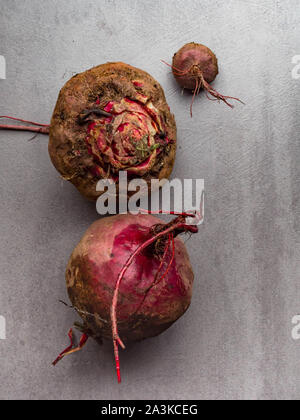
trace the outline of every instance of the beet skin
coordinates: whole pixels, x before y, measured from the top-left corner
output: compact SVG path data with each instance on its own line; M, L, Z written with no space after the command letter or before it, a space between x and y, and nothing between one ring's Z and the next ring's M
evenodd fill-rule
M131 215L127 214L108 217L99 220L92 224L72 253L66 271L67 290L72 303L84 322L83 330L90 336L101 342L102 338L112 338L112 330L110 314L112 299L118 275L129 257L137 247L150 238L149 229L152 225L164 223L159 219L150 215ZM117 309L117 318L119 334L124 342L137 341L160 334L169 327L186 311L190 303L192 294L193 274L186 248L181 239L175 238L175 253L173 261L166 276L158 282L156 277L161 261L161 256L155 254L152 249L147 249L135 257L133 262L128 269L120 285ZM171 257L171 249L166 257L166 266Z

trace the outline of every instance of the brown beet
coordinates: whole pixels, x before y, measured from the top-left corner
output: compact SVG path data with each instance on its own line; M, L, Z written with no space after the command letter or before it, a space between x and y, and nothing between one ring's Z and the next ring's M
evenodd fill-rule
M176 128L175 121L166 102L163 90L157 81L144 71L120 62L103 64L75 76L69 80L60 92L51 122L50 131L49 151L52 162L63 177L73 183L83 195L90 199L96 199L101 193L96 191L96 185L99 179L112 178L118 185L118 174L120 170L127 170L129 177L143 177L150 184L151 178L168 178L172 170L176 149Z
M92 224L72 253L66 271L66 280L68 292L72 304L83 320L83 325L78 328L83 332L79 345L75 348L72 338L72 328L69 332L71 343L58 357L53 363L54 365L66 355L80 350L90 336L101 343L103 338L113 339L117 373L120 382L120 372L118 346L125 348L124 343L140 340L158 335L171 326L189 307L192 295L193 273L184 243L176 235L185 232L197 233L197 226L186 224L186 215L182 214L167 224L152 215L141 214L137 215L123 214L101 219Z
M234 99L243 102L236 98L222 95L210 86L210 83L214 81L218 73L218 63L215 55L208 47L192 42L184 45L178 52L174 54L172 64L172 71L176 80L180 86L193 92L193 97L190 109L191 117L192 115L192 107L195 97L199 92L202 87L206 92L208 99L212 99L208 95L208 93L215 98L214 100L222 100L233 109L233 105L228 102L227 99Z

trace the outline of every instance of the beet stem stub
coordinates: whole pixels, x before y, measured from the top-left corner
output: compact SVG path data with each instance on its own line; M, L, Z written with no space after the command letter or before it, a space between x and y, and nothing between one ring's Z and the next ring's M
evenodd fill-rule
M218 100L221 100L226 103L229 107L233 108L235 107L226 100L228 99L232 99L238 101L243 104L246 104L238 98L230 96L225 96L221 94L213 88L210 84L206 82L202 74L201 76L201 82L204 89L210 94ZM212 99L208 97L208 99L213 100L215 99Z
M171 234L169 234L169 241L167 246L166 249L170 248L169 247L170 242L172 242L172 253L171 257L170 262L169 262L165 272L164 273L160 278L157 283L158 283L164 279L168 273L173 262L175 254L175 247L174 236L171 232Z
M162 278L162 276L158 282L156 280L158 276L159 275L164 263L167 256L167 253L169 249L171 240L171 234L169 234L169 238L167 243L165 247L164 253L162 258L157 272L153 284L154 285L159 282ZM143 300L144 302L144 299Z

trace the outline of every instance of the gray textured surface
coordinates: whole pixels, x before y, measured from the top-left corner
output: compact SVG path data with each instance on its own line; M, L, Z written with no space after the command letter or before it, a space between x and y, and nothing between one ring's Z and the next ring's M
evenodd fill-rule
M128 348L121 356L123 383L117 386L110 343L102 348L91 341L81 353L67 358L55 368L49 363L67 343L66 333L76 315L58 302L58 298L67 300L64 281L64 268L72 249L88 226L97 218L94 205L86 202L72 186L61 180L51 164L47 152L47 137L40 136L29 143L30 134L0 132L0 286L0 313L7 319L7 339L0 342L0 398L64 399L151 398L209 399L300 398L300 343L291 339L291 317L300 312L300 239L300 155L299 80L291 79L292 56L300 53L300 1L250 0L220 0L184 1L158 1L0 0L0 52L7 60L7 80L1 80L0 112L48 123L60 87L72 74L107 61L122 60L150 72L162 84L178 125L179 148L173 176L206 179L206 221L197 237L187 243L196 275L193 302L185 316L163 335ZM196 101L192 121L188 112L190 96L182 96L161 59L171 60L172 53L187 41L198 41L208 45L219 57L220 73L214 86L224 92L244 99L248 106L239 105L233 110L209 101L202 94Z

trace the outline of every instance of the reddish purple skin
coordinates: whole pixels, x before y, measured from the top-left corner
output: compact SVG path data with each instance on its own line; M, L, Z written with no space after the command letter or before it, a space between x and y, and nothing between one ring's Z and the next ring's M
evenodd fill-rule
M135 249L149 237L149 227L163 221L150 215L118 215L99 220L91 226L73 252L68 265L66 273L68 292L73 305L78 309L87 329L94 338L111 338L110 309L115 285L119 272ZM193 274L186 249L182 241L176 237L175 242L175 257L168 273L164 279L153 286L154 279L160 264L160 258L153 255L153 250L147 249L136 257L126 273L120 285L117 311L118 327L121 338L125 341L136 341L159 334L167 328L186 311L190 303L192 294ZM163 274L171 257L171 250L169 250L161 274ZM90 316L80 311L89 312Z
M187 43L178 52L174 54L172 63L173 67L173 74L178 84L184 88L191 90L194 90L196 86L196 80L199 79L199 72L201 72L206 82L211 83L216 77L218 73L218 68L217 59L214 53L207 47L201 44L193 43ZM189 71L181 77L176 70Z

